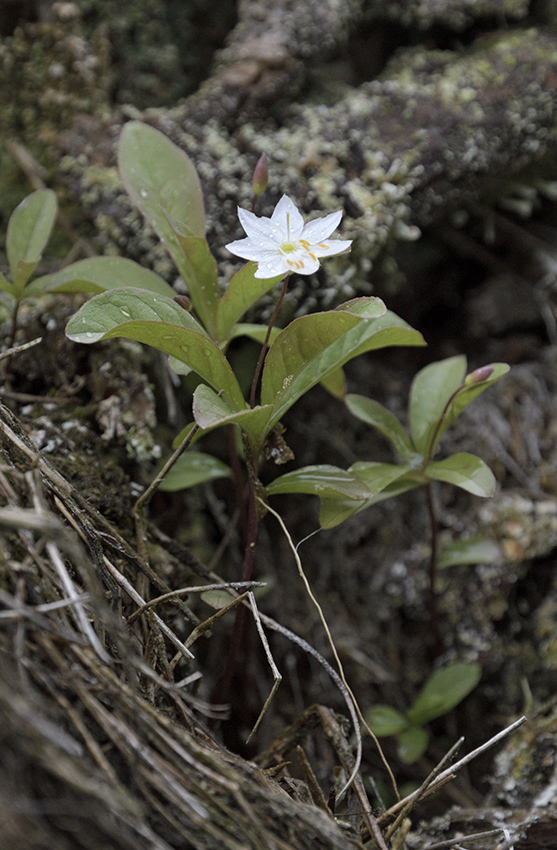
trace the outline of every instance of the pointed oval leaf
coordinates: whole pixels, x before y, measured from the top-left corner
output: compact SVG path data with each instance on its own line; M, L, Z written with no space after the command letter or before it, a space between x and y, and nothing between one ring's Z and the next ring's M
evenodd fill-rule
M30 294L46 291L50 292L65 293L86 292L94 294L121 287L134 287L158 293L171 298L176 294L173 288L156 273L127 258L103 256L85 259L72 264L57 272L36 279L29 284L26 291Z
M159 486L160 491L173 492L189 488L205 482L229 476L231 471L227 465L213 456L198 451L187 451L178 458Z
M360 480L345 470L332 465L312 465L295 470L278 477L266 487L267 494L272 495L290 493L301 493L318 496L322 498L341 497L345 499L363 500L371 495L367 486Z
M216 344L210 340L203 329L191 314L181 308L171 298L133 288L120 288L92 297L70 320L66 329L67 336L72 340L88 344L107 338L124 337L148 344L183 362L216 390L222 390L225 397L236 410L243 410L246 405L238 382L228 362Z
M376 736L381 737L397 734L401 732L408 727L409 723L405 715L391 706L384 704L379 704L372 707L366 714L366 721Z
M458 565L475 564L484 564L493 563L503 560L503 555L501 549L497 543L489 538L481 537L475 537L466 539L458 540L444 549L437 561L437 567L440 569Z
M35 191L27 196L12 213L8 224L6 240L6 249L14 286L19 294L36 267L44 249L50 237L55 220L58 206L55 193L49 189Z
M350 467L348 471L354 474L364 482L373 493L371 497L360 502L337 499L322 499L319 521L322 528L327 529L333 528L352 516L380 502L416 488L422 483L408 465L400 466L370 462L357 462Z
M233 328L228 341L243 336L250 338L260 343L263 343L266 337L268 329L267 325L247 323L237 323ZM271 331L270 340L271 344L281 331L281 328L273 327Z
M410 392L409 415L410 433L416 450L424 456L428 455L431 443L446 405L452 395L463 383L466 371L466 359L463 355L450 358L430 364L420 371L414 379ZM439 433L434 441L438 443Z
M474 455L464 452L455 454L440 461L431 462L424 471L425 477L446 482L459 487L475 495L488 498L494 494L496 486L496 479L491 470L484 461Z
M279 281L283 280L284 275L266 280L255 279L254 274L257 269L257 263L250 262L245 265L234 275L219 302L217 310L217 332L219 341L227 340L234 325L257 300L276 285Z
M164 243L181 272L183 264L183 250L178 237L166 216L165 211L182 223L191 236L205 237L205 217L201 185L195 168L188 155L155 128L138 121L129 121L123 128L119 142L118 159L120 175L129 195Z
M429 678L416 699L407 713L408 720L413 724L420 725L428 722L451 711L458 704L476 687L481 677L481 667L478 663L456 662L436 672Z
M249 408L245 405L243 410L235 409L221 396L216 393L208 386L201 384L196 388L193 398L193 413L196 423L205 431L228 424L237 425L247 432L252 439L259 440L266 431L266 427L272 412L272 406Z
M335 310L349 312L355 315L361 316L363 318L378 318L384 315L387 311L385 304L380 298L373 296L360 296L352 299L336 307Z
M394 447L405 460L410 461L416 459L416 453L407 434L396 417L382 405L375 401L357 394L347 394L345 401L346 405L352 414L362 421L377 429L392 443Z
M131 321L159 322L184 327L206 335L202 327L192 315L181 307L171 298L132 287L121 287L114 290L108 290L92 298L81 307L68 323L66 330L67 335L75 341L89 344L104 338L105 334L115 327Z
M320 381L321 386L335 398L339 400L344 400L347 388L345 371L341 368L339 368L330 373Z
M275 405L272 424L278 422L289 408L307 391L353 358L365 352L389 346L404 345L424 345L423 337L390 311L377 319L365 319L346 311L329 311L305 316L294 320L277 338L269 350L263 371L261 397L263 404L271 403Z
M13 284L2 274L0 272L0 291L6 292L15 297Z
M397 741L397 753L402 762L406 764L412 764L424 754L427 748L429 741L429 735L426 729L418 727L411 727L401 732Z
M370 504L370 500L349 500L337 498L323 498L321 502L319 516L319 524L322 529L327 530L334 528L354 515L358 513Z

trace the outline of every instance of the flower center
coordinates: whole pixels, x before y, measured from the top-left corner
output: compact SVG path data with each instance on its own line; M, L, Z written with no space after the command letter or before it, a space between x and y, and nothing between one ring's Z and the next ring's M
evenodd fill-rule
M281 250L285 253L290 253L296 250L297 245L291 242L285 242L281 244Z

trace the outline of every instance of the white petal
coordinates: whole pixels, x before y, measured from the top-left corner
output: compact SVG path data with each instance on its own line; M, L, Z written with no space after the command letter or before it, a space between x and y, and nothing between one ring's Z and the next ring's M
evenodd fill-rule
M255 278L260 279L266 279L286 274L290 270L285 262L282 254L277 253L259 262L257 270L254 275Z
M276 243L276 239L273 239L273 229L270 218L264 217L259 217L249 211L242 208L238 207L238 216L241 224L248 237L258 241L262 239L271 240Z
M265 252L265 249L261 247L260 243L250 238L246 238L229 243L225 247L233 254L247 260L253 260L258 261Z
M313 244L321 242L329 238L339 225L343 214L341 210L321 218L316 219L307 223L304 227L301 238Z
M325 258L325 257L338 255L349 251L353 240L339 240L333 239L331 240L325 240L316 244L310 245L310 251L317 257Z
M283 195L275 208L270 220L280 241L294 241L298 240L303 230L304 222L300 213L292 201L287 195Z
M303 258L303 266L299 268L288 269L298 274L309 275L315 273L319 268L320 264L318 259L313 259L306 254L305 254Z

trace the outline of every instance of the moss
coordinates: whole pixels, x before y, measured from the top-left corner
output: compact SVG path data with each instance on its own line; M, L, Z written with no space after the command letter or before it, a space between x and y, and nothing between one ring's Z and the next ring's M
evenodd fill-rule
M110 44L112 61L111 76L111 96L116 103L133 103L140 108L156 105L169 106L192 93L206 75L214 52L222 43L235 22L235 4L230 0L200 4L189 0L136 0L132 3L123 3L119 0L76 0L82 14L85 36L92 39L102 27Z
M81 34L77 8L75 14L53 22L34 23L16 29L13 35L0 45L0 73L2 80L0 91L0 131L32 145L35 152L39 146L46 146L51 136L70 123L76 112L96 113L108 104L108 54L106 41L100 36L88 43ZM63 4L70 8L74 4Z

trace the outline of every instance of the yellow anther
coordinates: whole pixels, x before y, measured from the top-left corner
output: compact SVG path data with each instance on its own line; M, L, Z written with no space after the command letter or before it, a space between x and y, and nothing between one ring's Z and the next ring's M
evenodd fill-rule
M318 243L318 247L320 247L324 249L328 250L330 246L322 243Z

